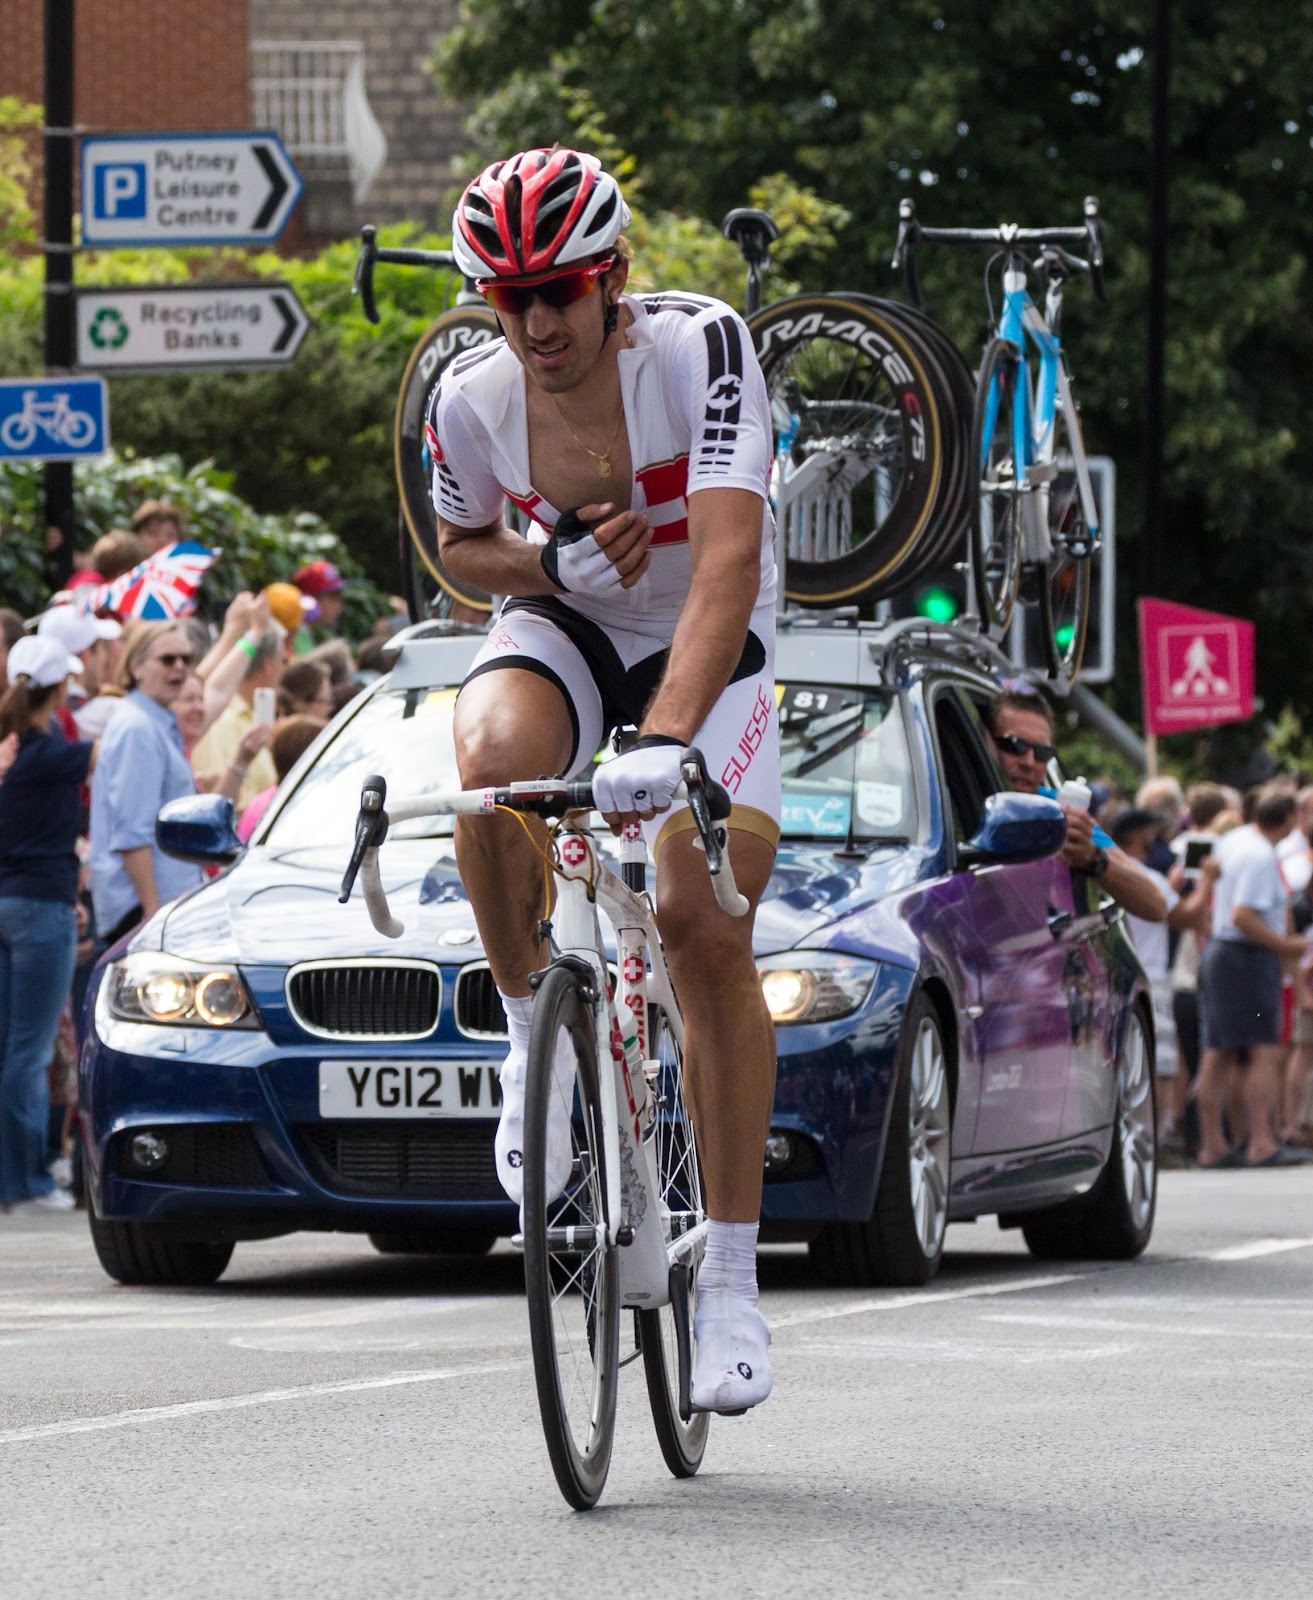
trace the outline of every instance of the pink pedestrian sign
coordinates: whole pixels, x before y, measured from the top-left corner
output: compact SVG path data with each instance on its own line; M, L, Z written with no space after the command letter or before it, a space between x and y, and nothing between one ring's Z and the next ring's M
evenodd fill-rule
M1163 735L1247 719L1254 710L1254 624L1243 620L1154 599L1138 600L1142 690L1146 734Z

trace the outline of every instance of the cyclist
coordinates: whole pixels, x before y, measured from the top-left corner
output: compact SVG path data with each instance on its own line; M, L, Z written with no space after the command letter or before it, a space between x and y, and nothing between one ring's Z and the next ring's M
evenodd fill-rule
M454 728L461 781L467 788L587 770L609 731L629 722L640 730L632 747L594 770L595 801L614 831L640 820L656 860L658 920L686 1023L686 1078L703 1166L710 1228L698 1283L693 1403L706 1410L742 1411L770 1394L769 1330L757 1307L755 1248L775 1071L774 1034L753 963L751 915L735 920L718 908L687 807L674 800L682 749L696 743L732 796L731 851L736 877L754 911L772 872L780 812L778 722L773 681L775 580L773 523L766 496L774 446L766 390L744 322L723 302L685 292L628 296L627 206L615 181L592 155L561 148L526 151L492 164L464 190L453 220L453 253L498 315L503 337L455 359L444 371L425 413L442 560L458 579L506 598L458 696ZM525 1067L533 1003L527 975L544 964L541 866L517 820L502 816L456 826L457 859L507 1015L510 1039L496 1152L499 1177L511 1198L520 1201ZM549 1176L563 1186L571 1159L567 1110L549 1126ZM503 515L508 497L529 519L527 539L508 528Z

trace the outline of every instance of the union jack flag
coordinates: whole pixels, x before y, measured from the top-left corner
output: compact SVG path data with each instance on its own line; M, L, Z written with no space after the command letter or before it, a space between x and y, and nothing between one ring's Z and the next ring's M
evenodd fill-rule
M182 541L160 550L114 581L93 590L78 600L82 612L111 609L124 619L171 620L189 614L195 609L196 597L205 573L216 558L216 553L193 541Z

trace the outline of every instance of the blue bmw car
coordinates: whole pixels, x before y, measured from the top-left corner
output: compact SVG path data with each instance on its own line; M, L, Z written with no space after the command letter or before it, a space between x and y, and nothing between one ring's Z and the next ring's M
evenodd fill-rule
M1043 1257L1135 1256L1152 1233L1157 1176L1152 1014L1146 982L1114 904L1057 858L1065 827L1053 802L1008 793L979 720L997 664L978 641L924 623L870 624L783 618L776 665L784 763L783 842L755 927L761 984L778 1032L779 1074L764 1175L763 1238L805 1240L830 1275L847 1284L922 1284L937 1270L948 1223L995 1213ZM456 785L451 728L455 694L480 637L424 623L400 636L391 671L340 715L289 775L248 848L238 846L223 801L200 797L161 817L161 844L225 869L111 949L93 977L79 1098L93 1240L104 1270L123 1283L213 1283L240 1242L302 1229L363 1232L384 1252L482 1253L516 1229L516 1212L499 1190L492 1159L506 1023L455 865L449 821L399 825L382 854L387 890L407 930L395 943L374 932L360 900L337 904L363 776L381 770L395 795Z

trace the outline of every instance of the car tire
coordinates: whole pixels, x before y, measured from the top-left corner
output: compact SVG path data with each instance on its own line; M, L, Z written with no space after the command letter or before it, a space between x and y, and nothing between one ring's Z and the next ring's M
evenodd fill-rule
M166 1237L147 1224L98 1218L89 1212L90 1231L97 1259L110 1277L127 1286L209 1287L221 1277L233 1255L234 1243L211 1240L186 1240Z
M1157 1133L1155 1089L1150 1024L1139 1007L1131 1015L1118 1064L1117 1098L1109 1158L1089 1194L1058 1206L1024 1215L1019 1222L1031 1255L1044 1260L1129 1260L1145 1250L1153 1231L1157 1190Z
M445 1230L372 1233L368 1235L371 1244L377 1252L384 1255L405 1254L447 1255L477 1257L486 1256L497 1242L497 1235L478 1231Z
M812 1259L826 1276L841 1284L855 1286L919 1286L929 1281L939 1269L946 1231L951 1170L951 1095L950 1064L942 1018L931 997L921 990L909 1004L901 1036L888 1131L873 1212L866 1222L828 1224L811 1246Z

